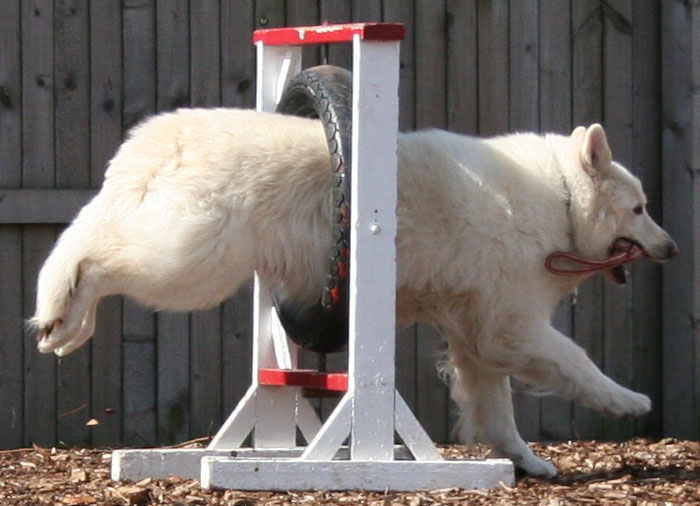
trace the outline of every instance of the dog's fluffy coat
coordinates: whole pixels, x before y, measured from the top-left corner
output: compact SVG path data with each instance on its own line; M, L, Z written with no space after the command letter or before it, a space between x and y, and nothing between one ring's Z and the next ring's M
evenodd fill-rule
M464 439L482 439L531 475L553 476L556 468L535 456L519 436L513 419L509 374L612 415L641 415L650 409L649 398L621 387L602 374L579 347L549 324L554 306L587 276L556 277L544 270L544 258L553 251L570 250L594 258L605 258L619 237L638 243L652 260L665 260L677 251L672 239L646 214L640 181L613 160L602 127L577 128L571 136L518 134L491 139L478 139L436 130L399 135L397 271L397 309L400 322L423 321L439 325L449 344L448 367L452 396L461 409L460 434ZM318 298L329 240L330 186L327 147L319 121L236 109L185 109L155 117L135 128L109 164L102 190L82 211L61 237L39 274L36 315L31 319L39 334L39 350L65 355L85 342L93 334L97 301L108 294L123 294L157 309L196 310L220 303L257 270L263 279L304 305Z

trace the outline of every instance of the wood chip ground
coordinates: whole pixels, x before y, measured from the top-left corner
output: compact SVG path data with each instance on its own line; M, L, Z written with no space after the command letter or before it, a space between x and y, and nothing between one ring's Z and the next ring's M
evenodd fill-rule
M492 490L429 490L405 493L325 492L288 492L284 493L227 491L203 491L196 480L184 480L174 477L164 480L147 479L136 483L114 483L109 478L110 452L105 450L40 448L0 451L0 505L112 505L227 505L231 506L294 505L369 505L376 506L399 505L421 506L434 505L531 505L554 506L574 504L615 505L681 505L700 504L700 443L668 439L652 442L642 438L620 443L578 442L532 445L538 453L552 460L559 467L560 475L551 481L520 477L514 487L503 487ZM479 447L449 446L441 449L449 458L484 457L485 449Z

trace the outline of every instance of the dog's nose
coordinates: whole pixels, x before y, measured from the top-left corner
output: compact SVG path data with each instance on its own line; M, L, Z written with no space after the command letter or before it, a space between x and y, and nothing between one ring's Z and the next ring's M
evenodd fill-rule
M679 249L677 245L674 241L671 240L668 244L667 249L667 258L671 258L679 253Z

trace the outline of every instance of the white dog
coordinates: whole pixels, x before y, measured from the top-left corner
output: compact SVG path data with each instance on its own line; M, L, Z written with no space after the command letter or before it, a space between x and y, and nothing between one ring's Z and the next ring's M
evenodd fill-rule
M612 159L603 128L597 125L576 128L571 136L520 134L482 140L436 130L405 134L399 136L398 250L397 305L400 322L424 321L438 325L448 340L451 393L461 410L460 437L490 442L498 454L511 458L516 465L531 475L554 476L555 466L535 456L516 431L508 375L613 415L642 415L651 409L649 398L622 387L601 373L581 349L549 324L556 304L590 273L557 277L545 268L545 258L554 251L570 251L594 260L607 258L618 240L637 245L652 260L663 261L678 251L673 241L648 215L640 182ZM110 163L102 190L82 211L62 236L40 272L36 314L31 320L38 330L39 350L64 356L91 338L99 298L121 293L157 309L196 310L220 303L257 270L263 279L305 305L318 299L330 238L330 178L326 141L319 121L243 110L226 109L204 110L190 109L157 116L136 127ZM624 271L618 267L607 272L613 280L624 283Z

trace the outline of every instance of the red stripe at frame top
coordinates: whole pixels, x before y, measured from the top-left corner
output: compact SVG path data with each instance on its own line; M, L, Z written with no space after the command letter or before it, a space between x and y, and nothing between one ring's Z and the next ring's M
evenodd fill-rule
M402 23L350 23L348 24L326 24L320 25L264 29L256 30L253 35L253 43L262 42L267 45L294 45L351 42L354 36L358 34L361 40L382 41L397 41L405 39L405 29Z

